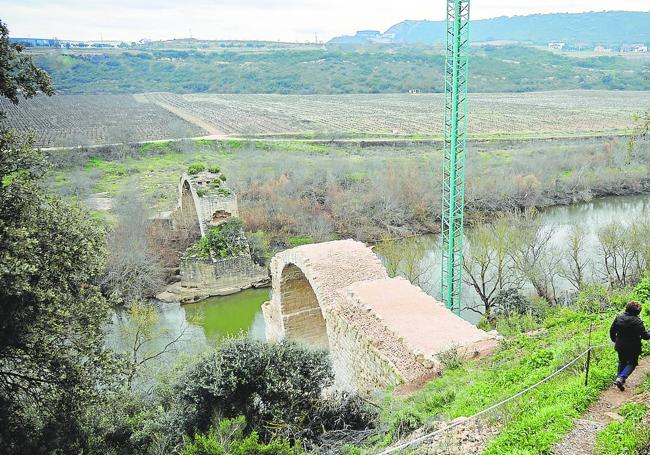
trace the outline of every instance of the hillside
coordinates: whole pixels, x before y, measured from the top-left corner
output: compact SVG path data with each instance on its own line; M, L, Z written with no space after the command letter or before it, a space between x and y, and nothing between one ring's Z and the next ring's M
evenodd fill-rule
M275 48L225 48L219 51L145 48L113 51L96 50L92 51L61 50L34 53L36 63L50 73L60 94L135 93L159 91L178 93L265 93L298 94L396 93L417 89L422 92L443 92L443 72L444 58L441 48L426 46L390 46L370 45L350 47L326 46L316 48L312 45ZM550 52L529 47L507 46L485 46L472 49L470 90L474 92L512 92L573 89L650 90L650 54L633 59L617 56L602 56L587 58Z
M619 46L625 43L650 43L650 12L635 12L612 11L571 14L541 14L524 16L502 17L471 21L471 39L475 42L495 41L499 40L525 42L536 44L545 44L551 41L561 41L573 45L581 43L586 44ZM417 43L428 44L444 43L445 37L445 21L417 21L407 20L391 27L383 34L393 42L413 44ZM334 38L329 42L341 44L371 42L362 36L342 36Z

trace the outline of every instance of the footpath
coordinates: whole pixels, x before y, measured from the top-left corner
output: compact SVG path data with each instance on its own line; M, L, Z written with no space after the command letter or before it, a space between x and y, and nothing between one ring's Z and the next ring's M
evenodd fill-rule
M632 400L638 387L650 372L650 358L643 358L634 372L626 383L626 390L622 393L613 385L602 393L598 401L591 405L585 414L576 419L574 428L563 440L554 446L554 455L591 455L594 451L597 433L605 427L609 422L620 419L617 412L622 405Z

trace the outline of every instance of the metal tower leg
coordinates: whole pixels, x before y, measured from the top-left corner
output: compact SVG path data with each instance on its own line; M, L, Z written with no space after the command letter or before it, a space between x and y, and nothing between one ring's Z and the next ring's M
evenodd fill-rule
M447 0L447 44L445 70L445 105L442 216L442 251L441 288L442 298L448 308L460 315L461 303L464 199L465 177L464 169L466 150L467 120L467 94L469 35L469 0Z

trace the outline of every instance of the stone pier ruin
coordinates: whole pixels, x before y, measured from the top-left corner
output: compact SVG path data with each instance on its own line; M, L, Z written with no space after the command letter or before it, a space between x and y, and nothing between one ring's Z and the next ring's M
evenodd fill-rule
M277 254L271 261L272 299L263 306L267 339L272 342L285 338L328 349L330 353L336 377L336 388L343 390L352 390L365 393L392 385L423 381L440 373L443 367L440 356L452 349L465 357L483 356L492 352L496 346L496 332L486 333L452 313L441 304L405 279L389 277L379 258L365 244L351 240L344 240L302 246Z
M220 174L204 170L195 175L183 174L180 180L178 190L178 204L174 211L165 214L157 221L167 223L170 229L181 229L188 233L189 237L196 240L204 236L214 227L218 226L231 218L239 216L237 197L235 193L221 185ZM246 249L237 256L225 258L215 257L203 258L183 256L180 263L180 285L170 291L183 302L192 301L211 296L226 295L248 288L268 285L268 271L253 261L246 241Z

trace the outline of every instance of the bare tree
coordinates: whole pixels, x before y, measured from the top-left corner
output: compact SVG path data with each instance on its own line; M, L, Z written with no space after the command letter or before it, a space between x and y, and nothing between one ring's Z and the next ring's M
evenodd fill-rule
M158 309L152 304L144 302L132 302L128 307L128 321L120 326L121 337L129 343L129 351L125 353L128 361L127 380L129 387L133 386L134 381L145 365L173 351L178 343L183 337L187 329L187 325L183 325L176 333L160 327Z
M528 210L520 218L511 217L515 231L511 248L511 257L517 271L532 285L539 297L545 298L549 303L557 303L555 282L559 271L560 255L552 246L551 241L556 231L554 226L543 227L534 210Z
M637 262L637 252L634 248L629 229L621 223L615 221L601 228L598 232L598 236L602 253L603 267L603 274L608 281L611 287L624 287L631 283L635 274L635 265Z
M426 238L420 237L413 237L395 241L397 240L384 239L378 246L378 252L382 258L389 276L393 277L400 276L408 280L417 286L425 290L429 290L433 276L432 270L433 266L425 257L430 245Z
M577 224L573 224L570 228L567 240L567 245L563 259L559 271L560 275L569 281L576 290L581 290L585 282L586 274L590 266L590 261L588 256L585 251L586 233L584 226Z
M109 254L106 272L101 283L113 300L120 304L124 304L145 299L154 295L164 285L165 273L161 259L156 253L148 234L149 221L148 216L149 211L141 195L135 186L128 185L126 191L116 198L115 209L117 217L117 223L108 238L108 248Z
M476 312L489 318L493 312L495 299L499 292L505 289L518 287L521 283L521 278L514 268L514 262L510 251L513 245L513 237L515 233L511 225L510 217L501 217L496 222L476 225L473 229L468 232L465 244L465 252L463 258L464 282L475 290L481 301L482 308L468 306L467 309Z

